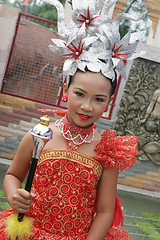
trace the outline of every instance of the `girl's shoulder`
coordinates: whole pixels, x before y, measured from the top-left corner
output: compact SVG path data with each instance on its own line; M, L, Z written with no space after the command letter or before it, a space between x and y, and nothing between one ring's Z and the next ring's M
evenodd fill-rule
M94 150L96 153L96 160L100 162L101 162L102 166L106 168L111 167L118 167L121 171L125 169L126 167L130 167L131 168L135 162L136 158L135 156L138 154L138 150L137 143L138 145L138 140L136 136L116 136L116 131L111 129L108 129L101 134L101 139L97 145L96 146Z

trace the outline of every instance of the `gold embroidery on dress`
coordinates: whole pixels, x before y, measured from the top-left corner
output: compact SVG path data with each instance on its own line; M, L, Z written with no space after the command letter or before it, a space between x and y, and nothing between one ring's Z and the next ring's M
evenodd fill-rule
M55 150L49 151L51 150L47 150L43 152L42 153L38 161L38 165L47 160L58 159L67 159L71 161L76 162L83 165L84 166L89 167L87 168L92 168L95 174L97 175L98 179L101 177L102 172L102 168L101 164L92 158L86 156L76 152L68 150Z

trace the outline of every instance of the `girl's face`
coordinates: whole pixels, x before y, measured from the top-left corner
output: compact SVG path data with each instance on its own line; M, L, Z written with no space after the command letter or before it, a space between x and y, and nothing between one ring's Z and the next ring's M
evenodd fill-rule
M96 121L100 118L108 105L111 99L110 100L111 85L110 81L100 73L86 72L77 72L74 76L70 85L68 89L65 84L64 89L65 92L68 96L68 112L67 114L68 120L72 125L85 128L89 127Z

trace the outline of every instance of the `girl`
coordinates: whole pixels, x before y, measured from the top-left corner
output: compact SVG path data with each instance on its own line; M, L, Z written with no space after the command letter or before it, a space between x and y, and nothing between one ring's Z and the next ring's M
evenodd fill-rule
M111 100L112 85L110 80L105 77L100 73L84 72L79 71L74 76L69 86L64 86L65 97L68 97L68 108L67 115L63 118L55 123L50 124L53 132L53 139L46 144L40 157L33 184L33 190L29 193L20 187L29 169L33 148L33 143L30 131L26 134L21 142L14 160L12 164L8 170L4 180L4 190L7 197L8 201L12 208L1 214L1 225L0 234L3 239L8 240L9 238L5 232L5 220L11 213L16 212L24 213L34 219L34 223L31 231L31 235L23 239L75 239L80 240L85 239L89 240L120 239L131 239L123 229L112 225L115 208L117 179L119 168L122 170L127 166L131 167L135 161L134 154L138 153L136 147L137 141L136 137L114 137L114 131L108 129L101 137L95 129L94 123L100 118ZM77 139L73 139L79 135Z
M115 137L115 131L111 130L106 130L101 136L96 130L95 122L99 119L106 110L112 98L116 85L115 64L122 75L125 76L124 70L126 59L129 58L135 49L135 44L129 43L129 35L120 41L117 29L118 20L111 22L103 13L103 7L108 10L115 1L113 0L102 4L102 1L81 1L80 6L77 0L73 2L73 17L71 25L63 27L63 9L61 4L57 1L53 1L57 8L59 17L58 26L58 30L67 41L58 39L52 40L55 45L50 47L52 51L62 53L69 58L64 64L64 77L67 81L64 85L64 93L63 100L67 102L68 111L62 119L58 120L50 126L53 132L53 139L46 144L40 156L33 183L33 189L29 193L20 187L25 178L29 169L32 156L33 146L33 141L30 132L25 135L20 144L13 162L8 170L4 180L4 190L11 208L0 214L0 235L3 240L11 240L6 230L7 220L11 214L18 213L25 213L25 216L30 217L34 220L31 228L29 234L24 236L25 240L34 239L75 240L110 240L115 239L124 240L129 240L130 238L127 232L117 225L123 224L123 215L120 206L119 201L116 197L118 172L134 164L137 151L137 138L133 136ZM101 14L97 16L93 13L100 10ZM98 34L98 25L101 28ZM88 8L86 8L86 2L88 3ZM107 19L109 26L106 26ZM83 36L87 33L87 37ZM81 25L77 27L80 22Z

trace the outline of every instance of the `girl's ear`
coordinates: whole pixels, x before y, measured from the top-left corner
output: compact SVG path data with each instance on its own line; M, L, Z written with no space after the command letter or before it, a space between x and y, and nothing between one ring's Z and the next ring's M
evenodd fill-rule
M108 107L112 100L113 100L113 96L111 96L106 107L105 111L103 112L107 112L108 111Z
M113 101L114 96L111 96L109 100L108 105Z
M66 83L64 83L63 86L63 95L64 95L68 94L68 89Z

